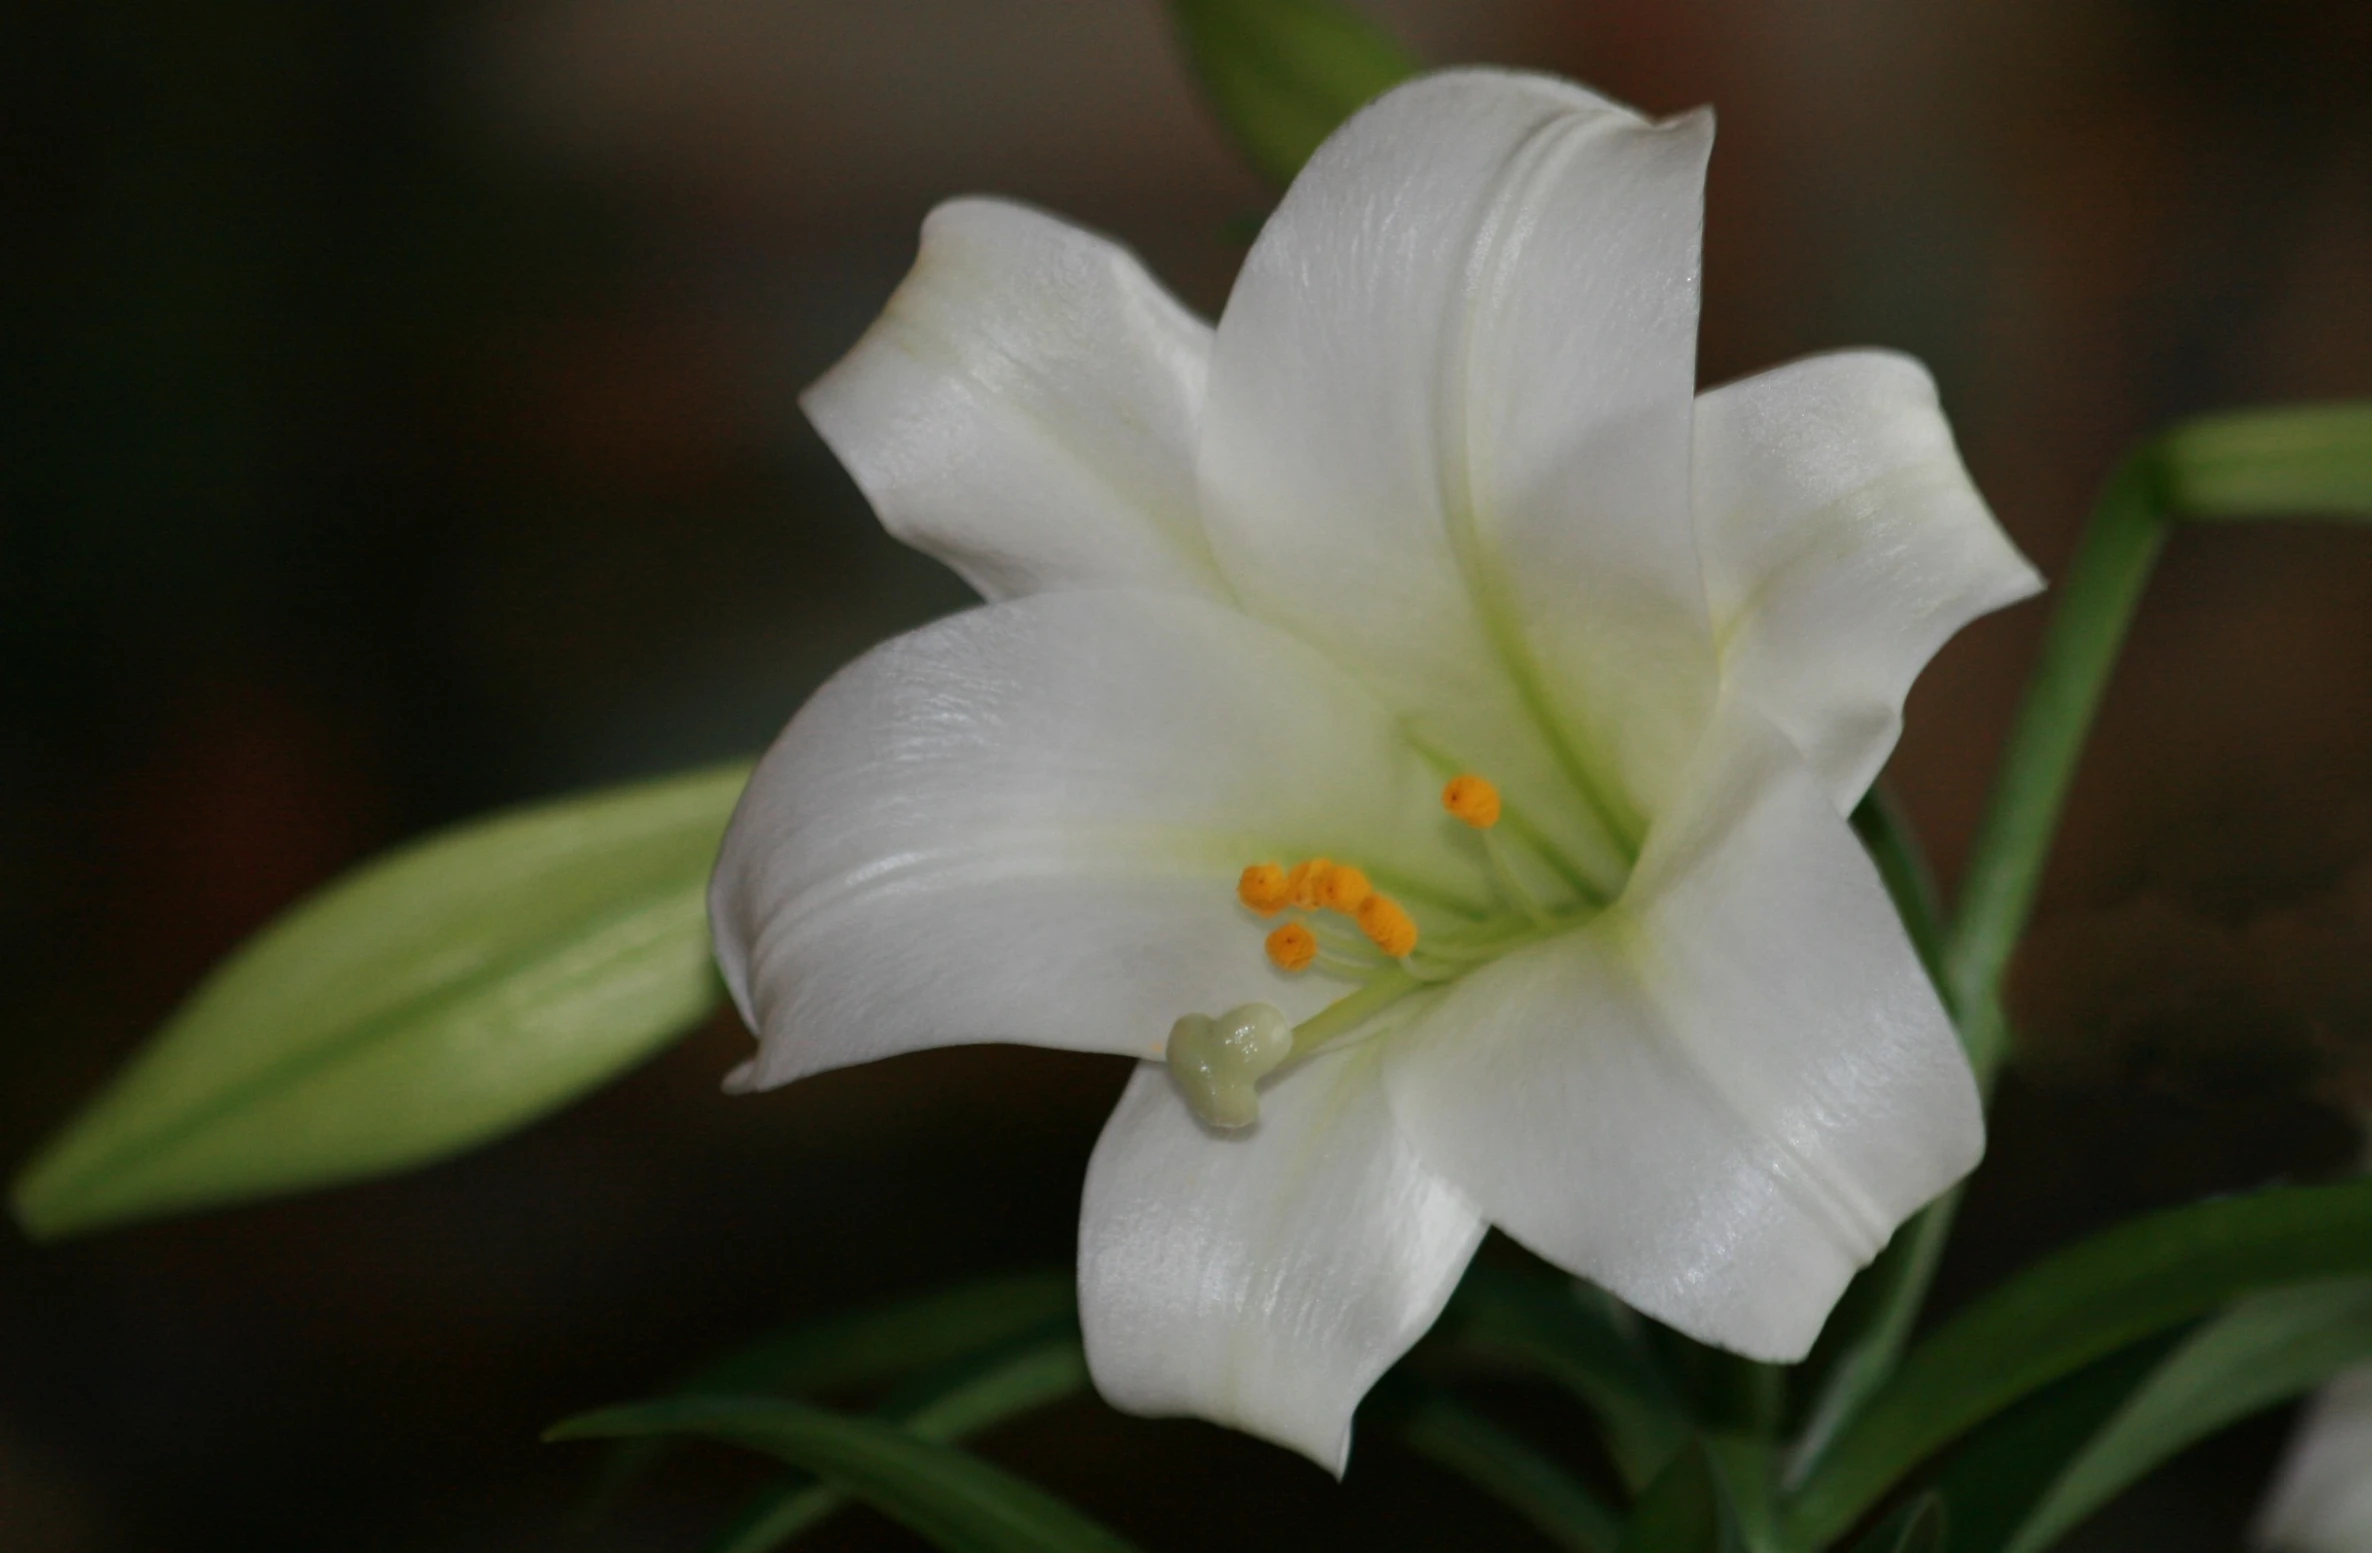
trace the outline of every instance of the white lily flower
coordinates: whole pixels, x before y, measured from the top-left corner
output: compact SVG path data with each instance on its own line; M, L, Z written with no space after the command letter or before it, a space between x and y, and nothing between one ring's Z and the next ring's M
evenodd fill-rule
M1967 1064L1874 870L1842 819L1888 756L1909 682L1960 625L2039 586L1969 483L1923 369L1890 353L1827 355L1694 396L1705 112L1659 123L1554 79L1466 70L1416 80L1369 106L1320 149L1255 243L1216 331L1186 313L1112 243L1010 203L959 200L928 218L917 263L876 326L803 402L893 533L950 563L993 602L875 649L816 694L765 759L729 831L711 897L721 964L762 1049L735 1081L752 1088L936 1044L1009 1040L1143 1058L1090 1163L1081 1228L1080 1308L1096 1383L1125 1410L1215 1418L1343 1467L1356 1401L1437 1316L1488 1223L1689 1335L1767 1360L1800 1358L1851 1274L1982 1153L1982 1112Z
M2279 1468L2253 1530L2252 1545L2279 1553L2372 1553L2372 1366L2346 1371L2322 1389L2307 1408Z

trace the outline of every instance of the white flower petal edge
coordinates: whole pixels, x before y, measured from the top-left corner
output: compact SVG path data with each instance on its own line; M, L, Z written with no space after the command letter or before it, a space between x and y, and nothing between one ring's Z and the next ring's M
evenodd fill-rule
M896 537L943 560L991 600L1058 588L1143 586L1225 597L1198 519L1194 458L1211 331L1170 297L1124 248L1021 205L975 197L942 204L925 220L917 263L860 344L802 396L802 406Z
M2041 578L2003 533L1965 472L1927 370L1907 357L1877 350L1810 357L1707 392L1697 400L1694 439L1694 522L1725 681L1789 736L1820 775L1840 813L1852 809L1894 747L1909 686L1939 647L1970 620L2040 591Z
M1411 82L1361 111L1319 149L1264 228L1229 298L1214 347L1200 460L1205 518L1220 563L1243 606L1312 639L1453 752L1487 747L1494 779L1528 814L1586 826L1588 796L1630 833L1695 739L1714 696L1714 664L1687 510L1703 169L1712 127L1703 113L1659 125L1566 82L1493 71L1452 71Z
M1479 867L1433 799L1439 783L1374 699L1307 646L1230 610L1178 595L1127 591L1047 594L970 611L881 646L840 673L804 707L759 766L728 829L709 898L721 968L762 1049L733 1082L765 1088L829 1068L937 1045L1000 1040L1159 1058L1175 1018L1257 1000L1304 1018L1349 989L1323 975L1285 976L1261 955L1261 927L1235 900L1238 870L1261 856L1355 851L1380 880L1469 902L1487 898Z
M2372 1366L2346 1372L2326 1387L2307 1408L2252 1532L2251 1545L2275 1553L2365 1553L2372 1548Z
M1869 860L1789 742L1747 708L1726 704L1673 809L1661 817L1625 896L1585 928L1517 953L1456 983L1419 1023L1389 1039L1387 1075L1394 1114L1422 1157L1529 1248L1694 1337L1767 1361L1800 1360L1852 1274L1872 1258L1904 1218L1974 1166L1984 1147L1981 1104L1952 1027Z
M1484 1222L1460 1193L1426 1169L1395 1129L1384 1098L1378 1043L1368 1042L1313 1057L1269 1086L1259 1123L1246 1135L1214 1135L1182 1106L1165 1067L1140 1067L1099 1141L1087 1177L1081 1227L1080 1310L1090 1365L1100 1392L1123 1410L1155 1416L1189 1414L1217 1420L1303 1452L1339 1475L1348 1460L1353 1410L1370 1386L1437 1319L1481 1237Z

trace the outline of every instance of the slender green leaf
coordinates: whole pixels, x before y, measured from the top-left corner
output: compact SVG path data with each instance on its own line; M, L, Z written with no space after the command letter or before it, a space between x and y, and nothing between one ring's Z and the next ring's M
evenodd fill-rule
M1710 1431L1700 1434L1700 1443L1721 1482L1723 1497L1740 1545L1748 1553L1775 1553L1782 1545L1783 1532L1778 1494L1774 1443L1768 1428L1756 1432ZM1776 1372L1779 1366L1762 1366Z
M1132 1545L1054 1495L951 1446L930 1442L885 1421L843 1415L802 1403L776 1399L701 1397L662 1400L608 1409L569 1420L546 1433L551 1440L628 1437L653 1433L694 1434L762 1452L814 1473L952 1553L1133 1553Z
M2163 1334L2104 1357L2032 1395L1990 1420L1951 1454L1930 1485L1950 1507L1955 1553L1999 1553L2072 1455L2124 1404L2177 1342L2175 1334Z
M282 916L218 969L108 1089L39 1154L15 1185L15 1212L31 1234L48 1238L132 1219L350 1180L432 1161L526 1124L643 1059L705 1017L721 996L711 962L704 903L706 877L748 768L740 765L522 809L439 833L361 867Z
M1074 1315L1075 1275L1067 1269L994 1276L885 1305L811 1321L742 1346L695 1369L674 1388L676 1395L813 1395L893 1381L972 1358L1049 1327L1070 1325ZM597 1502L605 1501L666 1450L665 1440L652 1438L629 1441L615 1451Z
M1384 1399L1384 1414L1407 1447L1442 1466L1521 1515L1555 1545L1576 1553L1616 1553L1623 1527L1614 1512L1555 1461L1443 1391L1404 1375L1388 1381L1392 1393Z
M1822 1380L1791 1449L1783 1478L1790 1487L1802 1484L1853 1417L1893 1374L1916 1324L1924 1294L1941 1259L1964 1189L1955 1185L1900 1227L1877 1259L1851 1284L1828 1324L1837 1335L1832 1342L1825 1333L1811 1360Z
M1190 61L1218 118L1256 167L1279 184L1288 183L1324 138L1364 103L1417 72L1419 63L1391 37L1333 0L1173 0L1172 10Z
M2333 1186L2284 1188L2196 1204L2135 1219L2050 1257L1971 1305L1916 1347L1805 1481L1790 1512L1795 1543L1816 1546L1839 1536L1905 1473L1939 1447L2018 1400L2095 1360L2253 1293L2306 1280L2372 1273L2372 1180Z
M1445 1338L1459 1349L1537 1371L1575 1396L1597 1417L1609 1452L1629 1487L1636 1491L1655 1479L1688 1438L1689 1420L1681 1402L1655 1363L1618 1323L1621 1314L1607 1297L1569 1280L1524 1275L1479 1262L1469 1272L1439 1326Z
M1087 1387L1088 1375L1083 1350L1075 1333L1032 1340L956 1365L881 1408L879 1416L924 1440L953 1444L1023 1413L1076 1395ZM801 1474L766 1491L710 1548L708 1553L766 1553L830 1515L848 1500L840 1490Z
M1725 1499L1721 1479L1703 1448L1693 1445L1676 1455L1637 1503L1620 1544L1620 1553L1743 1553L1734 1517Z
M2057 1475L2044 1498L2008 1545L2011 1553L2038 1553L2165 1460L2243 1417L2308 1391L2347 1367L2372 1357L2372 1281L2348 1279L2298 1285L2246 1300L2200 1328L2158 1366L2112 1418Z
M1854 1553L1943 1553L1947 1545L1947 1517L1943 1499L1932 1493L1924 1493L1912 1499L1886 1518L1856 1545Z

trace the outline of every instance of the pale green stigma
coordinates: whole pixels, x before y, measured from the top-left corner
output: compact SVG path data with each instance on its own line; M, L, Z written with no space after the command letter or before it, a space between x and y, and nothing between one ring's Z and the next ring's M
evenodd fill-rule
M1245 1004L1214 1018L1192 1013L1176 1021L1167 1041L1166 1058L1171 1075L1195 1116L1211 1127L1233 1130L1251 1126L1259 1117L1258 1081L1279 1067L1294 1051L1294 1026L1279 1009L1264 1003Z

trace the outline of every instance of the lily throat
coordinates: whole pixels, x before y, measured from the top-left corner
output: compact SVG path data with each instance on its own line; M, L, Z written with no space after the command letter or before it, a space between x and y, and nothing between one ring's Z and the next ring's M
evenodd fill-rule
M1265 860L1244 867L1237 886L1238 903L1261 918L1288 918L1267 934L1263 947L1271 962L1290 975L1314 971L1358 985L1296 1026L1268 1003L1247 1004L1214 1017L1189 1013L1172 1027L1165 1055L1182 1099L1206 1125L1225 1130L1246 1128L1258 1120L1258 1083L1352 1032L1412 993L1451 982L1506 953L1592 920L1605 904L1596 898L1547 905L1523 882L1496 831L1504 806L1495 784L1472 772L1450 780L1441 795L1444 809L1473 832L1500 900L1500 910L1487 918L1428 932L1404 904L1375 888L1367 873L1356 865L1316 856L1291 864Z

